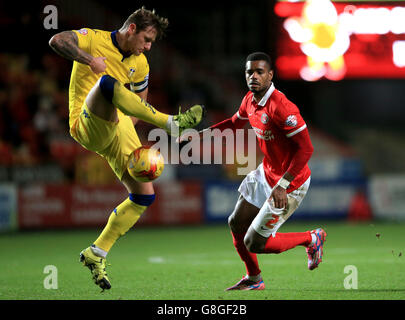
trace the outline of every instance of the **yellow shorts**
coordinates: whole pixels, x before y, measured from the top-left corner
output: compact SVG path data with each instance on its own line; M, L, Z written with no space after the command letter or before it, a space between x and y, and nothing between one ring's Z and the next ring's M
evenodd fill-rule
M127 168L127 163L130 155L133 151L141 146L141 143L135 129L131 118L120 113L118 122L113 122L107 121L97 116L90 111L84 102L79 116L70 128L70 133L73 138L86 149L97 153L106 159L116 176L121 180L123 175Z

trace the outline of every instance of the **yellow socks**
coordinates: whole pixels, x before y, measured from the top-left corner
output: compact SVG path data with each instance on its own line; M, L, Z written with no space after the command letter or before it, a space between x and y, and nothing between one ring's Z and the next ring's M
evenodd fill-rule
M130 197L128 198L113 210L110 216L107 224L100 235L94 243L96 247L101 249L108 253L108 252L117 240L129 230L138 220L147 207L153 202L155 195L140 195L130 194Z
M159 112L151 105L142 99L136 94L129 90L121 83L109 75L105 75L101 77L100 86L101 91L105 98L118 108L121 111L126 115L137 117L137 118L161 128L166 129L168 125L169 115Z

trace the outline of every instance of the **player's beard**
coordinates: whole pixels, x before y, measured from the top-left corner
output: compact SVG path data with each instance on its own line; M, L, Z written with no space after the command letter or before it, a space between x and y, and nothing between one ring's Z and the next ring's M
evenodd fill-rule
M249 88L252 93L256 95L260 95L265 93L266 92L268 88L266 88L261 86L259 87L251 88L251 87Z
M259 85L253 88L250 85L249 87L250 91L255 95L260 96L264 96L265 94L268 90L272 84L272 81L268 79L267 80L260 84L257 82L255 83L258 84L259 84Z

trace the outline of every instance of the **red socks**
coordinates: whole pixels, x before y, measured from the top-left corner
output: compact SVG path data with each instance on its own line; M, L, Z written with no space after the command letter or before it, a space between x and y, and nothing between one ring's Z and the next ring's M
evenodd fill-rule
M270 236L267 241L265 246L264 253L272 253L277 254L293 248L299 245L307 246L312 243L312 239L310 231L305 232L289 233L276 233L275 237ZM245 264L248 276L255 276L261 273L258 262L256 254L249 252L244 243L244 239L245 233L238 234L231 232L233 239L233 243L241 259Z
M235 247L241 259L245 264L248 276L255 276L261 273L258 262L256 254L249 252L244 243L244 238L245 234L246 233L236 234L232 232L233 242Z
M308 232L286 233L276 233L275 237L271 236L269 237L265 246L264 253L275 253L277 254L282 252L293 248L299 245L308 246L312 242L312 238L309 230Z

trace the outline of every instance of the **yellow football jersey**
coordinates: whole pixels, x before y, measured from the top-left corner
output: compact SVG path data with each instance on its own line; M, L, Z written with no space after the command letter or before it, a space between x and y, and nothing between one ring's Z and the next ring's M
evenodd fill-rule
M112 31L114 32L85 28L73 31L77 34L78 40L78 47L95 57L106 57L106 72L97 74L92 72L91 68L87 65L74 61L70 80L69 95L69 125L71 128L74 122L80 114L84 100L91 89L100 77L107 74L113 77L122 83L130 85L131 90L137 93L143 91L148 87L149 67L147 60L144 54L137 56L133 55L127 56L122 52L118 45L116 38L116 31ZM125 116L117 109L119 118Z

